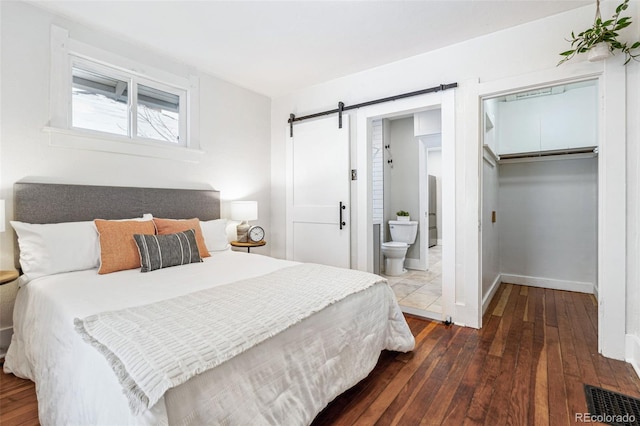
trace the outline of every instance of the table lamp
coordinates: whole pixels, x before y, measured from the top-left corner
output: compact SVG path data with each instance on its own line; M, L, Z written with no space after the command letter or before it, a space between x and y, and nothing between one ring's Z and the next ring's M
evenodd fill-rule
M234 201L230 203L231 215L231 219L242 221L237 227L237 240L240 242L248 242L247 234L250 227L248 221L254 220L258 220L258 205L257 201Z

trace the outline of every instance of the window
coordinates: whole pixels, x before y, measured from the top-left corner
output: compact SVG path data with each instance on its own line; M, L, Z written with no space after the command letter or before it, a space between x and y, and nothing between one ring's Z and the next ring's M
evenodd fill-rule
M71 91L71 127L129 137L135 141L139 139L162 142L178 146L186 146L185 111L184 104L187 91L174 88L100 64L79 58L73 58L71 69L72 80Z
M199 162L204 154L199 145L199 78L181 64L142 51L137 55L137 49L125 47L126 57L114 52L118 49L117 43L107 43L109 50L71 38L67 29L51 25L51 74L50 119L45 129L50 135L49 142L53 146L191 162ZM138 60L138 56L143 60L165 65L166 70Z

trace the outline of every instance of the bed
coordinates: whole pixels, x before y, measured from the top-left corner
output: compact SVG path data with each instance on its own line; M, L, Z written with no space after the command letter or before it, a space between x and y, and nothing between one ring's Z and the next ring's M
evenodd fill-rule
M382 350L411 351L415 342L387 282L371 274L275 259L266 256L231 251L228 246L219 242L202 261L140 273L140 268L101 274L94 268L22 276L14 311L14 333L5 361L4 370L35 381L41 424L169 424L174 425L225 424L308 425L329 402L367 376L374 367ZM125 188L46 184L22 182L15 184L15 220L31 224L73 223L101 218L111 221L141 217L149 212L155 217L178 219L200 218L204 231L206 223L219 225L219 192L211 190ZM156 367L165 361L167 370L156 371L164 385L146 391L147 366ZM145 335L152 336L154 353L128 355ZM143 315L158 315L131 333L117 327ZM332 281L340 297L327 293L326 300L320 297ZM131 340L118 346L107 339L112 335ZM135 361L141 359L144 370L136 377ZM181 311L170 306L184 304L188 307ZM202 320L202 335L194 334ZM203 347L187 351L188 344ZM222 345L212 343L224 336ZM216 355L205 359L204 354Z

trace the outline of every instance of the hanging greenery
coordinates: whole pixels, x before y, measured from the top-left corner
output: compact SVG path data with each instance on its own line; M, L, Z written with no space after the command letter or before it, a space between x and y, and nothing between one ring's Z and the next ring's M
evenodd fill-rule
M630 45L625 42L618 41L619 31L629 26L632 22L630 16L620 17L621 13L628 8L629 0L624 0L622 4L618 5L612 18L603 22L600 13L600 0L597 0L596 16L592 27L576 35L572 31L570 39L566 40L571 43L572 49L559 53L564 58L557 64L559 65L574 57L576 54L588 52L603 42L609 53L613 54L617 51L623 52L626 58L625 65L632 59L639 61L640 52L633 52L640 47L640 41L637 41Z

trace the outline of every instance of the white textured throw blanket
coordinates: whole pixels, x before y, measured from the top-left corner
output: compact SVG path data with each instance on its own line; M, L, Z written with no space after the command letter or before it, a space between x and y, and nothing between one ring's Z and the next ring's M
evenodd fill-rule
M219 365L334 303L385 280L379 276L359 271L312 264L303 264L289 267L261 276L201 291L148 305L97 314L83 319L75 319L76 330L105 356L119 379L133 412L138 413L153 406L168 389L180 385L196 375Z

